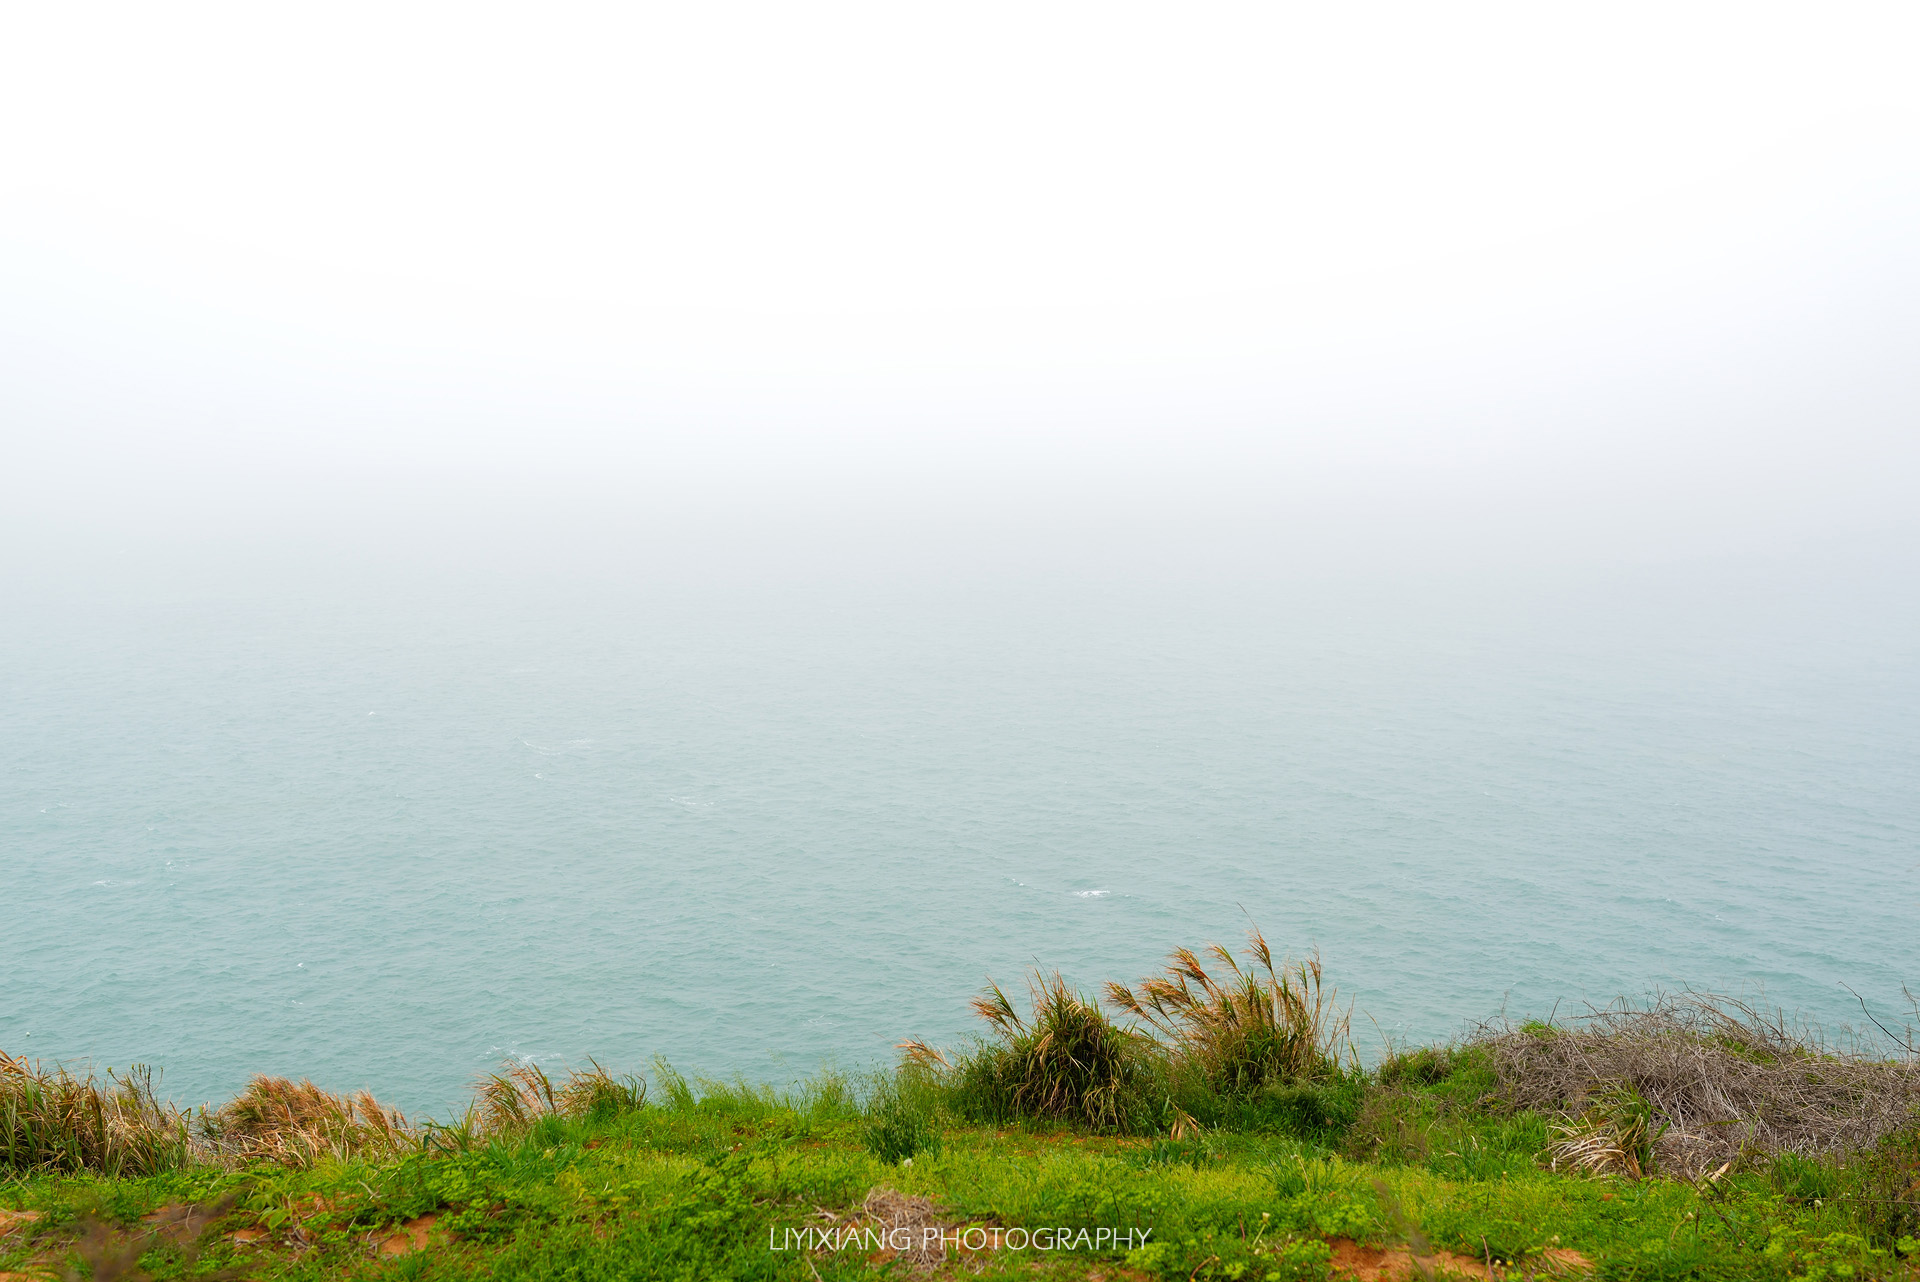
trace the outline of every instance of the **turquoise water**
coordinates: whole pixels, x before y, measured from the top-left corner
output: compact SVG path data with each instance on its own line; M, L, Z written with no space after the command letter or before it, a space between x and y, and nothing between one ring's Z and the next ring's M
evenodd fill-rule
M955 1039L969 1032L966 998L1036 961L1084 983L1145 975L1171 946L1237 938L1249 913L1278 945L1319 948L1369 1051L1383 1035L1443 1038L1496 1013L1540 1013L1681 983L1753 991L1828 1021L1858 1016L1843 980L1889 1013L1920 970L1920 635L1907 588L1695 572L1473 589L1452 582L1344 589L1258 580L739 584L546 583L20 593L1 623L0 1047L49 1059L158 1063L176 1099L221 1099L260 1071L373 1090L409 1110L445 1110L503 1056L642 1069L655 1054L702 1073L784 1082L830 1059L850 1068L885 1059L900 1038Z

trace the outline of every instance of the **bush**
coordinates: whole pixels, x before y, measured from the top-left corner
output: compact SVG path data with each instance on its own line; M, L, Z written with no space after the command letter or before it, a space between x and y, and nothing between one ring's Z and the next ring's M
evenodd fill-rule
M919 1043L905 1043L909 1068L938 1075L955 1111L968 1119L996 1124L1017 1119L1047 1119L1077 1124L1105 1134L1157 1129L1168 1114L1163 1076L1150 1041L1111 1022L1097 1005L1069 986L1058 972L1047 978L1037 971L1030 978L1031 1012L1023 1021L999 986L991 984L971 1005L995 1035L952 1065L938 1052Z
M1381 1084L1386 1086L1429 1087L1440 1083L1452 1075L1455 1069L1455 1057L1449 1047L1422 1047L1407 1053L1392 1055L1379 1065L1377 1076Z
M612 1076L595 1061L590 1060L591 1070L572 1072L559 1093L559 1101L563 1115L600 1124L644 1106L647 1083L637 1075Z
M1627 1084L1615 1083L1593 1093L1581 1115L1568 1117L1550 1127L1557 1137L1547 1148L1554 1170L1564 1166L1593 1175L1616 1173L1637 1179L1653 1174L1656 1163L1656 1145L1666 1129L1644 1097Z
M1279 1130L1307 1139L1328 1143L1339 1139L1355 1124L1365 1100L1366 1084L1363 1076L1352 1074L1321 1082L1271 1085L1256 1099L1257 1115L1264 1128Z

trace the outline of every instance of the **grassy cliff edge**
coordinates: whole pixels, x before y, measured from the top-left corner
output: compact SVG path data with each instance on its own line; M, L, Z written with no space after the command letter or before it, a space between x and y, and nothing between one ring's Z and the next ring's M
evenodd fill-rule
M416 1125L374 1100L263 1077L229 1105L187 1113L161 1101L140 1072L98 1080L0 1055L0 1278L683 1278L828 1279L876 1276L1242 1279L1481 1277L1920 1279L1920 1062L1909 1030L1840 1044L1737 1000L1689 993L1555 1023L1486 1026L1450 1045L1403 1049L1367 1069L1351 1051L1348 1020L1314 960L1279 961L1256 931L1243 952L1177 950L1159 975L1091 997L1056 975L1033 975L1027 1012L996 986L975 1001L986 1035L961 1049L906 1043L896 1069L855 1078L827 1072L785 1089L687 1079L665 1064L625 1077L592 1064L558 1078L515 1063L482 1082L461 1117Z

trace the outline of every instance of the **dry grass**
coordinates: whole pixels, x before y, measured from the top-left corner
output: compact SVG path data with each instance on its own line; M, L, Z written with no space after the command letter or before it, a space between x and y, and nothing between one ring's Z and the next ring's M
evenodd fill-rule
M1486 1028L1471 1040L1488 1052L1508 1105L1562 1115L1558 1157L1575 1168L1643 1173L1653 1166L1691 1179L1749 1155L1790 1153L1813 1158L1866 1150L1920 1123L1920 1058L1907 1052L1890 1059L1857 1045L1833 1046L1815 1029L1793 1026L1783 1016L1728 997L1689 993L1661 996L1645 1006L1616 1005L1563 1025Z
M1349 1046L1349 1015L1338 1008L1335 990L1324 985L1318 956L1276 964L1271 948L1257 928L1249 931L1245 968L1223 947L1214 943L1203 950L1216 966L1212 973L1191 949L1176 949L1162 975L1145 979L1135 989L1109 982L1105 993L1115 1006L1141 1020L1170 1041L1177 1055L1198 1069L1212 1089L1225 1096L1243 1098L1270 1084L1305 1082L1337 1070L1342 1046Z
M952 1070L954 1066L945 1053L925 1042L917 1039L910 1039L896 1044L896 1048L902 1052L902 1063L912 1070L938 1075Z
M137 1065L123 1076L109 1072L105 1080L75 1076L63 1067L47 1068L0 1052L0 1169L77 1171L89 1170L115 1177L145 1175L181 1166L189 1157L188 1124L185 1114L154 1097L150 1072Z
M877 1228L883 1241L906 1240L910 1245L892 1254L907 1273L929 1273L946 1262L945 1236L954 1227L942 1219L942 1208L927 1198L908 1195L884 1186L877 1186L869 1191L862 1205L863 1219ZM939 1229L942 1236L929 1243L926 1231L930 1227ZM896 1231L905 1231L905 1239L895 1239Z
M241 1095L218 1109L202 1110L196 1118L154 1096L150 1074L139 1066L122 1075L78 1077L63 1067L46 1068L0 1052L0 1170L92 1171L116 1177L145 1175L198 1162L231 1166L263 1161L303 1169L324 1160L378 1159L419 1146L424 1137L399 1111L383 1107L369 1093L333 1094L307 1081L257 1076ZM464 1129L470 1136L516 1135L546 1116L598 1120L641 1105L646 1083L637 1077L614 1077L595 1063L556 1084L536 1066L516 1063L482 1081ZM427 1124L425 1132L459 1130Z
M200 1147L211 1160L238 1163L264 1160L290 1167L306 1167L326 1158L341 1160L383 1156L412 1147L418 1139L400 1112L383 1107L365 1090L352 1096L331 1094L308 1082L261 1076L253 1079L244 1093L215 1112L206 1113L200 1120Z

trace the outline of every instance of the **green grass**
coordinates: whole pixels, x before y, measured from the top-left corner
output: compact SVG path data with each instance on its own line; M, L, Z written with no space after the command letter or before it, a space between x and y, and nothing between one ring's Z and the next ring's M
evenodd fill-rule
M0 1270L66 1268L87 1224L111 1225L117 1242L139 1244L142 1217L166 1206L227 1203L202 1245L150 1241L139 1264L154 1279L218 1275L232 1269L259 1278L847 1278L874 1273L863 1249L771 1250L794 1232L848 1224L877 1185L938 1204L947 1225L1089 1230L1090 1250L1045 1253L1042 1272L1073 1278L1129 1264L1135 1276L1174 1278L1326 1277L1327 1238L1386 1243L1416 1235L1458 1255L1539 1264L1551 1249L1578 1250L1608 1278L1727 1278L1916 1277L1913 1241L1862 1199L1896 1193L1888 1172L1920 1173L1915 1140L1883 1161L1869 1153L1843 1163L1779 1157L1706 1182L1574 1176L1545 1169L1547 1121L1460 1106L1482 1088L1470 1055L1430 1082L1377 1073L1366 1080L1362 1108L1344 1128L1207 1129L1184 1139L1116 1136L1046 1124L956 1125L914 1081L889 1083L863 1111L845 1080L829 1077L784 1093L732 1085L655 1087L656 1101L542 1114L522 1129L364 1159L181 1169L116 1177L67 1170L17 1174L0 1187L0 1206L41 1213L28 1230L4 1239ZM876 1122L903 1108L931 1133L905 1164L873 1143ZM398 1259L377 1257L374 1243L429 1213L451 1239ZM1153 1230L1144 1250L1099 1246L1100 1229ZM1038 1252L994 1256L986 1276L1028 1274ZM236 1245L227 1237L240 1228L266 1232L260 1245Z
M1762 1064L1738 1030L1714 1024L1693 1044L1660 1011L1609 1013L1609 1023L1490 1029L1461 1045L1409 1049L1363 1071L1331 1034L1345 1026L1319 994L1318 970L1275 967L1261 942L1246 970L1214 951L1227 979L1179 973L1134 997L1161 1018L1123 1027L1059 977L1037 977L1025 1017L995 988L977 1004L993 1035L962 1053L911 1045L898 1070L857 1079L830 1072L786 1089L688 1078L660 1062L645 1079L591 1067L556 1080L527 1065L484 1079L464 1116L416 1127L364 1095L349 1100L277 1079L259 1079L232 1105L190 1116L156 1103L141 1079L98 1082L7 1060L0 1081L0 1274L101 1279L836 1279L915 1275L916 1260L875 1250L944 1233L1001 1247L937 1265L953 1276L1245 1280L1325 1279L1356 1247L1409 1248L1421 1259L1524 1278L1582 1264L1611 1279L1920 1279L1920 1114L1888 1105L1920 1072L1912 1057L1878 1060L1778 1042ZM1754 1099L1792 1103L1795 1149L1767 1148L1759 1123L1735 1137L1672 1137L1672 1119L1705 1116L1688 1077L1661 1076L1676 1062L1694 1076L1720 1071ZM1824 1137L1816 1123L1834 1084L1879 1084ZM1591 1079L1570 1071L1570 1049L1608 1068ZM1788 1095L1759 1072L1790 1074Z
M125 1241L140 1235L140 1217L169 1204L231 1202L200 1253L158 1241L139 1260L154 1278L185 1278L238 1267L263 1278L849 1278L870 1273L865 1251L774 1251L787 1231L847 1221L876 1185L940 1203L948 1223L1037 1228L1153 1228L1150 1244L1130 1257L1136 1273L1169 1278L1325 1276L1323 1239L1387 1242L1419 1231L1433 1246L1476 1257L1542 1262L1550 1246L1574 1248L1616 1278L1779 1278L1912 1275L1912 1241L1879 1244L1855 1200L1877 1175L1867 1158L1848 1165L1786 1161L1725 1176L1715 1184L1556 1175L1540 1165L1547 1127L1529 1119L1461 1119L1434 1126L1431 1100L1402 1093L1402 1104L1425 1129L1425 1150L1358 1158L1287 1130L1211 1130L1188 1140L1144 1140L1036 1127L948 1127L907 1166L871 1151L869 1117L820 1102L833 1088L784 1096L731 1088L579 1119L552 1113L525 1130L451 1151L421 1150L370 1161L325 1159L304 1167L197 1168L120 1178L72 1172L17 1176L0 1190L0 1203L43 1215L0 1252L0 1268L62 1267L84 1223L112 1223ZM372 1243L431 1212L452 1240L397 1260L375 1257ZM1045 1267L1067 1277L1130 1263L1124 1250L1050 1252ZM989 1273L1028 1270L1036 1253L1004 1251ZM264 1246L233 1246L226 1235L241 1227L268 1230Z

